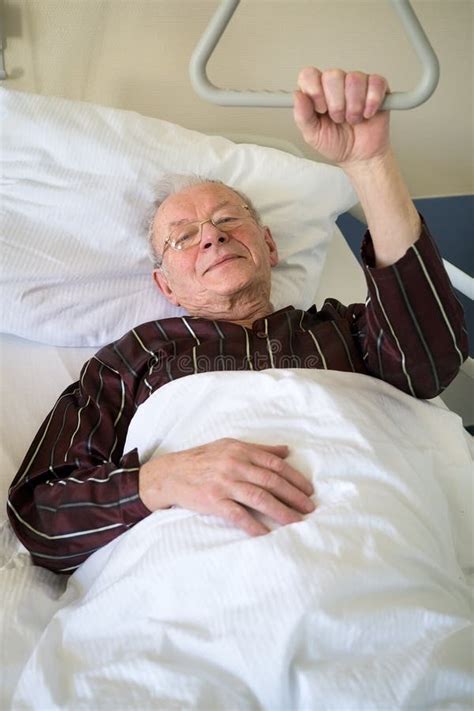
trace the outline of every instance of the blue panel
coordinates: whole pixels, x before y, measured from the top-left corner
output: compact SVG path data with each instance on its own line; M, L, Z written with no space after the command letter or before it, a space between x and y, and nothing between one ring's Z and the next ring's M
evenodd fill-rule
M443 257L462 270L474 277L474 195L467 195L463 196L413 199L415 204L427 223Z
M443 257L453 264L474 277L474 196L463 196L414 199L415 204L425 220L436 243ZM360 245L366 228L364 224L348 213L339 216L337 223L349 246L356 257L360 261ZM474 302L456 290L456 294L464 309L470 340L470 356L474 358Z
M344 236L351 250L358 260L361 263L360 254L360 246L367 227L360 221L347 212L340 215L336 223Z

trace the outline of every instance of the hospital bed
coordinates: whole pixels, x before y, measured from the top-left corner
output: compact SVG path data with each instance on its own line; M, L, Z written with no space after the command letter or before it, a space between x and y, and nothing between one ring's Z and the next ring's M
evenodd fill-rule
M100 347L140 322L174 314L150 284L144 219L157 175L168 170L204 173L239 187L252 196L279 244L281 262L273 277L272 295L274 306L306 307L330 294L346 302L365 298L364 278L354 285L352 277L355 261L335 224L336 216L354 205L355 196L342 171L269 147L209 136L136 114L67 100L1 90L2 123L8 136L3 153L4 244L2 366L2 504L0 584L2 588L2 708L154 708L306 708L310 698L322 708L388 704L397 707L430 699L441 709L452 697L462 706L472 693L469 583L472 566L472 514L466 505L471 492L472 457L460 419L438 400L423 404L370 377L333 372L337 382L295 380L295 371L266 372L269 410L251 420L238 394L250 392L244 373L207 374L222 380L198 383L209 413L219 420L200 423L207 433L273 440L290 434L270 405L278 396L298 413L309 411L298 399L316 387L318 401L327 403L310 427L314 440L339 442L343 462L327 460L335 479L322 470L314 481L321 503L307 534L292 537L289 525L253 543L235 529L209 517L156 514L92 556L70 580L31 565L29 555L13 535L4 511L7 489L39 425L63 388L78 377L80 366ZM370 408L376 403L393 418L391 435L374 444L363 421L337 399L327 402L327 385ZM129 540L134 552L147 545L143 560L161 545L160 562L147 562L152 575L167 570L156 591L158 607L150 606L142 567L132 568ZM181 422L189 447L203 435L193 431L200 400L192 389L185 395L190 419ZM373 469L372 485L391 506L373 512L361 472ZM407 456L408 472L373 465L394 457L394 448ZM137 630L120 624L132 595ZM324 416L346 428L346 442L332 429L322 431ZM346 472L348 451L361 459L352 478ZM284 612L292 589L298 604L290 617ZM177 391L159 410L172 414ZM257 650L260 635L270 635L271 646ZM387 630L393 644L387 657L383 651ZM264 653L269 666L254 667ZM150 647L149 624L157 637ZM397 496L406 501L397 511ZM263 593L261 571L268 586Z
M220 520L176 510L154 514L93 556L69 579L34 566L6 521L6 491L39 425L63 389L78 377L81 366L97 349L142 321L179 314L153 289L145 240L146 216L157 177L166 171L193 172L224 180L250 194L276 239L282 261L273 275L272 301L276 309L289 303L302 309L331 295L346 303L365 299L365 278L334 222L357 198L341 170L304 159L290 145L252 136L211 136L138 114L78 102L0 89L3 148L2 196L4 253L2 286L0 540L1 708L64 709L215 709L467 708L473 695L472 650L472 443L459 418L438 399L421 403L372 378L343 373L309 374L295 370L265 371L258 384L244 373L203 374L182 379L142 411L129 436L142 453L156 447L181 448L226 435L272 442L293 436L292 463L314 472L319 508L300 525L274 528L268 536L253 540ZM319 402L314 414L308 404L308 392ZM173 439L176 421L185 438ZM309 452L308 437L319 445Z

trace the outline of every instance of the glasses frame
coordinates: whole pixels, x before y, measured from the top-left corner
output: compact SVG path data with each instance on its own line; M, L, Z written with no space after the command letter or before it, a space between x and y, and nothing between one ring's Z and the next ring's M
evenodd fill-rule
M164 241L163 249L161 255L155 260L155 268L159 270L162 266L164 257L166 250L170 247L176 251L187 251L175 247L171 239L172 231ZM198 245L202 238L202 229L203 225L209 222L217 229L222 229L222 227L214 223L214 216L213 216L201 221L195 221L191 220L190 222L185 224L199 224L199 241L190 247ZM234 205L237 207L243 208L248 211L248 215L241 219L254 219L252 214L251 214L249 205L245 204ZM223 231L227 233L226 229L221 231Z

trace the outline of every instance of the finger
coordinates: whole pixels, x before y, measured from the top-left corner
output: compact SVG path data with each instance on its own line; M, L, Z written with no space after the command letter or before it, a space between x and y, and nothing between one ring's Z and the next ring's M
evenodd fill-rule
M257 443L251 443L250 447L256 447L260 449L265 451L272 452L280 456L287 456L289 452L289 448L288 445L273 445Z
M321 71L313 67L305 67L299 72L297 84L300 91L311 99L312 106L313 110L320 114L326 113L328 109L321 80Z
M374 74L370 74L368 80L368 84L366 100L364 111L364 119L371 119L380 108L385 98L385 96L388 91L388 82L384 77Z
M248 507L268 516L283 525L299 522L303 520L302 515L274 497L274 496L264 489L246 482L236 482L232 489L232 496L233 500Z
M319 118L314 108L311 98L300 91L295 91L293 94L294 102L293 113L295 124L300 131L305 141L309 141L310 136L319 125Z
M345 122L345 73L339 69L334 69L323 72L321 79L325 98L327 105L329 115L334 123L340 124Z
M255 450L251 455L251 463L261 468L272 471L286 479L286 480L309 496L314 493L314 488L312 484L304 475L282 459L269 452L265 452L261 450ZM245 474L245 469L243 466L242 470Z
M230 446L232 445L234 454L241 457L243 452L247 458L249 453L257 451L267 452L279 458L284 459L287 457L290 451L287 444L261 444L258 442L243 442L237 439L221 440L225 445L227 451L229 451Z
M280 475L268 469L264 469L257 467L252 467L247 469L247 481L271 493L274 497L303 514L313 512L316 507L314 502L301 489L294 486Z
M345 78L345 87L346 109L345 118L348 123L352 125L356 125L362 122L364 118L364 112L366 101L368 82L368 76L361 72L349 72Z
M269 533L269 529L261 523L250 513L242 506L234 501L230 500L225 500L220 502L220 505L218 509L215 513L219 516L232 523L237 527L243 530L252 536L257 536Z

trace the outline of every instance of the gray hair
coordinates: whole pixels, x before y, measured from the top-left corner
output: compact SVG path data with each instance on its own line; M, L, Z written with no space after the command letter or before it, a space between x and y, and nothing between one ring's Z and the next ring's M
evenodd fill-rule
M208 178L195 174L183 174L171 173L163 176L158 182L155 187L155 198L150 209L147 221L147 233L149 252L150 258L155 268L159 268L161 257L157 252L154 243L154 220L158 209L167 198L188 188L204 184L212 183L225 186L230 189L239 196L248 207L251 215L259 225L262 222L259 214L252 202L246 194L239 190L226 184L222 181Z

